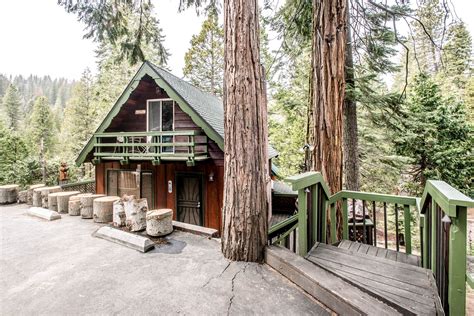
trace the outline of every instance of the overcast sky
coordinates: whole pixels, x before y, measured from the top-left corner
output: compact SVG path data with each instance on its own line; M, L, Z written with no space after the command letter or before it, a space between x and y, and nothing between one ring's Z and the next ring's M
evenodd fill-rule
M94 55L95 43L82 38L84 25L77 22L75 15L66 13L64 9L57 5L57 0L0 0L0 73L10 75L49 75L53 77L64 77L72 79L78 79L85 68L89 67L93 72L96 68ZM184 55L190 46L189 42L193 34L197 33L203 20L202 16L198 17L193 9L178 14L178 0L156 0L155 5L160 8L157 14L162 28L166 36L165 45L172 55L169 60L169 66L174 74L181 76L184 63ZM474 0L452 0L458 16L467 23L471 34L474 34Z

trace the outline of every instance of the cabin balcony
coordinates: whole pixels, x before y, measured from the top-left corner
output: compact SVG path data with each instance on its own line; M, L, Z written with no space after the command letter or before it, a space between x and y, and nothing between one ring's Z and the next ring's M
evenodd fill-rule
M104 160L108 161L113 160L118 160L122 164L127 164L131 161L151 161L154 165L158 165L163 161L184 161L189 166L194 166L196 161L202 161L209 158L207 144L207 136L198 131L189 130L187 131L161 131L139 132L113 132L95 133L93 137L94 138L93 163L97 164Z

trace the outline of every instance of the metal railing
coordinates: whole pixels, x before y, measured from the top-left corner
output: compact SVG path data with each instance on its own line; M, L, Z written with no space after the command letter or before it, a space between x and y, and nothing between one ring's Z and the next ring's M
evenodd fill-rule
M175 161L180 160L186 161L188 165L193 165L196 160L203 160L208 158L207 141L207 136L197 131L163 131L141 132L116 132L94 133L94 144L93 163L98 163L102 160L120 160L121 163L126 164L131 160L151 160L154 165L160 164L161 160L171 160Z

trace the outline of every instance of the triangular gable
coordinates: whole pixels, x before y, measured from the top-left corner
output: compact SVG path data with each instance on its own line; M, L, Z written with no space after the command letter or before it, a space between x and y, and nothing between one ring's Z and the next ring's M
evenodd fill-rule
M141 79L146 75L150 76L160 88L164 89L168 96L178 103L182 111L189 115L194 123L198 126L203 129L207 136L215 142L223 152L224 149L223 137L192 108L168 81L163 78L164 76L159 74L155 67L148 62L144 62L108 113L95 132L96 133L100 133L105 131L111 123L113 119L120 111L122 107L130 97L132 93L137 87ZM76 166L82 164L91 150L93 149L94 143L94 136L92 136L79 154L76 160Z

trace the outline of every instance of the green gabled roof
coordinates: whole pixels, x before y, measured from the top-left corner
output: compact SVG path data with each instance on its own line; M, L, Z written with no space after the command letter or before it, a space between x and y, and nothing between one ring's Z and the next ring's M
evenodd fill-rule
M194 122L203 129L207 136L217 143L220 149L224 151L224 113L222 100L214 95L204 92L185 81L173 75L167 71L145 60L124 91L107 115L95 133L103 132L110 124L112 120L119 112L122 106L128 99L133 91L137 86L143 76L148 75L153 78L157 85L164 89L168 96L176 101L182 110L191 117ZM88 153L93 149L93 136L91 138L81 152L76 160L76 164L79 165L84 162ZM269 145L268 150L269 158L275 158L279 153Z

